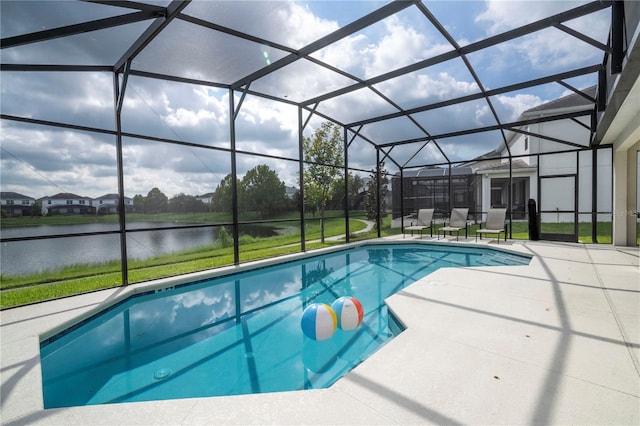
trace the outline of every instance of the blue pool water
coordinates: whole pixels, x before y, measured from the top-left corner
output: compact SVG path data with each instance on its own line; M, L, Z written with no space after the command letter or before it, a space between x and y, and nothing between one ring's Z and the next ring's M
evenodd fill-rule
M420 244L378 244L368 245L134 296L62 333L41 342L41 359L45 408L136 401L215 396L321 388L329 386L373 353L401 330L387 311L384 299L439 268L451 267L528 264L531 258L486 248ZM353 296L360 300L364 309L363 325L352 331L338 330L329 340L313 341L301 332L300 319L304 308L314 302L330 304L340 296Z

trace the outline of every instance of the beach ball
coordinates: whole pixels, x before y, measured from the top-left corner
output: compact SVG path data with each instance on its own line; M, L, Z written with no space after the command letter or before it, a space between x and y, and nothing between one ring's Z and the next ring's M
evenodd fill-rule
M341 297L334 301L331 306L337 317L338 327L342 330L346 331L355 329L362 323L364 314L362 305L358 299L348 296Z
M309 338L313 340L324 340L330 338L335 332L337 324L337 320L335 312L329 305L320 303L315 303L308 306L303 312L301 320L301 327L304 334Z

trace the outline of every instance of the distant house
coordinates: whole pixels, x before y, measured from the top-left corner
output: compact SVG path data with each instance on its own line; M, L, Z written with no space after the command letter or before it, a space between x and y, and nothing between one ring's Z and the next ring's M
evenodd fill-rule
M10 216L30 216L34 213L33 208L36 202L35 198L30 197L16 192L0 192L0 205L3 215Z
M201 195L195 197L195 198L200 201L207 206L207 211L212 211L213 205L213 197L215 193L212 192Z
M113 214L118 213L119 195L111 193L112 194L106 194L93 200L93 205L96 214ZM133 198L124 197L125 213L133 212L134 207Z
M95 214L95 208L92 204L92 199L88 197L84 197L70 193L59 193L54 195L44 197L38 200L41 206L43 215L61 215L84 214Z

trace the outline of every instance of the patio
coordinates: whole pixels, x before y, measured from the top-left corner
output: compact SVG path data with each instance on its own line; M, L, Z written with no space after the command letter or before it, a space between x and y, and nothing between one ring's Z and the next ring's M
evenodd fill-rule
M441 269L388 299L388 305L407 328L404 332L330 388L322 390L92 406L43 410L38 346L40 334L90 310L124 290L114 289L3 311L2 316L2 424L444 424L638 424L640 420L640 308L639 251L635 248L544 242L507 241L503 247L534 256L529 266ZM491 239L478 243L496 245ZM473 244L470 238L459 244Z

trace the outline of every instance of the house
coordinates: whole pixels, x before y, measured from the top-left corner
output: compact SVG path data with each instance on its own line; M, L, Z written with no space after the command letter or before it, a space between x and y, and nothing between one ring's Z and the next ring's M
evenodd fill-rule
M589 146L593 137L589 129L596 86L584 90L581 94L573 93L523 112L516 122L525 122L532 118L541 118L566 114L572 118L535 123L508 133L506 143L500 142L495 149L471 161L450 167L428 167L403 171L403 198L405 214L415 213L419 208L435 208L437 213L447 213L450 207L449 190L449 172L451 179L451 203L457 207L468 207L471 215L482 221L480 212L486 212L491 208L512 206L513 219L525 219L528 200L536 200L540 211L545 211L542 221L552 222L574 222L577 212L584 212L578 221L591 221L592 203L591 176L597 172L598 193L603 194L611 193L612 162L610 154L605 152L594 156L591 150L578 151ZM601 196L597 200L597 212L611 212L611 197ZM399 174L393 177L394 192L394 205L400 205ZM574 117L574 113L586 112L584 116ZM600 213L598 220L607 214ZM509 186L512 181L511 192Z
M509 177L511 172L512 184L512 204L515 218L520 218L529 198L537 201L539 211L545 211L541 219L545 222L575 222L577 212L584 212L577 221L591 221L590 212L594 209L592 195L592 175L597 176L598 194L611 194L612 162L610 152L576 151L590 146L593 136L588 128L591 115L587 115L533 124L509 133L506 146L503 142L493 151L468 164L483 177L481 205L482 212L492 207L505 207L509 205ZM581 94L573 93L523 112L517 121L583 112L593 113L593 100L596 95L596 85L583 90ZM596 212L611 212L611 198L601 195L596 201ZM510 168L508 158L490 161L485 158L509 157L509 152L513 159ZM599 213L599 220L606 219L604 213Z
M34 213L33 209L36 203L36 199L16 192L0 192L0 205L3 216L30 216Z
M94 206L96 214L113 214L118 213L119 195L112 193L110 194L106 194L100 197L94 199L92 205ZM133 212L134 207L133 198L124 197L125 213Z
M43 215L60 215L83 214L95 214L96 210L92 203L92 199L88 197L84 197L71 193L60 193L50 196L46 196L37 200L41 206Z
M200 201L207 206L207 211L212 211L213 207L213 198L215 193L214 192L210 192L202 195L196 196L195 198Z

